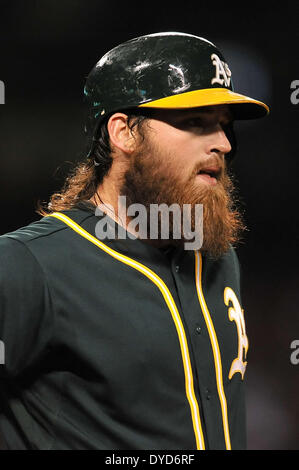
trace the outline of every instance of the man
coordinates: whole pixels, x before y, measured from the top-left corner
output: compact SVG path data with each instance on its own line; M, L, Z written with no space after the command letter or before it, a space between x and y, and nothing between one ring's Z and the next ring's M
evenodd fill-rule
M236 149L232 124L235 119L258 118L268 113L266 104L233 92L230 68L218 49L206 39L183 33L159 33L134 39L112 49L95 66L88 77L84 90L89 108L86 130L92 138L87 159L79 164L68 178L61 192L53 195L47 209L40 209L42 220L0 237L1 274L0 336L5 345L5 365L1 366L1 406L0 425L7 447L11 449L237 449L246 448L245 409L243 383L248 345L240 296L239 267L234 248L244 227L236 206L233 183L227 169ZM158 212L156 232L151 210L162 205L168 210ZM142 213L136 223L136 207Z

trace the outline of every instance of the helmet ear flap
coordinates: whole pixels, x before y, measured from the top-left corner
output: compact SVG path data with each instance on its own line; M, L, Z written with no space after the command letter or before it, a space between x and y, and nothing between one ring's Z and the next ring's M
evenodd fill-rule
M238 149L237 142L233 125L233 121L227 125L223 126L223 129L225 133L227 138L229 141L231 146L231 150L230 152L226 154L225 158L229 166L232 162Z

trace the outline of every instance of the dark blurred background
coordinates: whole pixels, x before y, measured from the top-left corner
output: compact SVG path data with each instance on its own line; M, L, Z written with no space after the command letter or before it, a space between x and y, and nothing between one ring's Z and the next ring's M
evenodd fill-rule
M242 290L249 344L247 373L248 449L299 449L299 433L297 422L299 411L299 365L290 364L291 342L299 338L298 235L299 106L291 103L291 82L299 79L299 2L261 2L259 7L249 2L136 2L109 2L89 0L0 0L0 78L5 84L5 105L0 105L0 175L1 235L38 219L35 209L38 200L47 200L52 192L60 188L71 162L81 159L85 152L83 93L85 78L93 66L104 53L121 42L143 34L165 31L180 31L202 36L212 41L221 49L229 64L236 91L262 100L270 106L271 114L265 119L237 124L239 150L234 169L248 228L244 242L238 249L242 270Z

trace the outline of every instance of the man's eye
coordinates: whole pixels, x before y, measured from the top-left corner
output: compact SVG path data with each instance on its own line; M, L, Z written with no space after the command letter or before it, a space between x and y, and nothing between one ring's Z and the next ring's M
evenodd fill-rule
M199 118L191 118L187 120L186 124L190 127L202 127L202 120Z

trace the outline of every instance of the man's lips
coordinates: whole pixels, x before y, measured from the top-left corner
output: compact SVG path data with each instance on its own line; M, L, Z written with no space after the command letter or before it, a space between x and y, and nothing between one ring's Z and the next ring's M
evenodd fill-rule
M206 167L199 169L201 170L197 173L197 177L209 184L215 185L220 174L220 167L216 166L208 166L210 167Z

